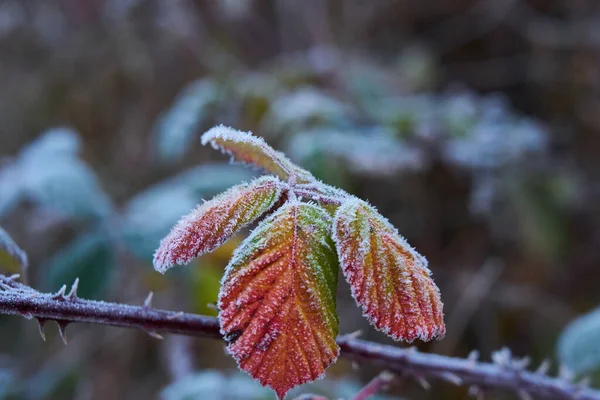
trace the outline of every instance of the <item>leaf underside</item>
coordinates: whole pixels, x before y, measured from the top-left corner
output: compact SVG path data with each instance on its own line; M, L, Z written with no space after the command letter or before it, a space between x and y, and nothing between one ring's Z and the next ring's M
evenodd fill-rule
M357 199L348 201L338 209L334 221L333 234L343 272L351 287L353 296L369 320L375 327L397 340L404 340L411 342L416 339L427 340L444 337L445 331L439 290L431 278L426 259L414 250L378 212L365 202Z
M293 175L298 183L302 183L311 182L315 179L310 172L303 169L294 164L282 153L269 146L262 138L254 136L249 133L238 131L234 129L221 125L213 128L203 134L202 139L203 146L210 142L213 148L220 150L247 164L251 164L267 171L275 175L284 180L288 179Z
M161 242L154 256L154 268L163 273L175 264L182 265L201 255L212 251L218 247L234 235L238 230L252 222L270 209L280 196L281 192L279 181L275 177L266 176L244 184L237 185L209 201L202 204L189 214L181 219Z
M335 340L338 330L338 319L335 308L335 298L338 264L334 244L330 237L331 219L323 209L309 204L293 202L285 205L258 226L235 253L225 273L219 301L221 331L228 343L228 349L241 367L261 383L274 389L280 399L293 387L319 378L340 353Z

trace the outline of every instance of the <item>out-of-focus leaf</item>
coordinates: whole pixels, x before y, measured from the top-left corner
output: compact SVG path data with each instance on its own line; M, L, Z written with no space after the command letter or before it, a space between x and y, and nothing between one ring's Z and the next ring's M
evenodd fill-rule
M109 235L101 229L79 236L53 256L50 260L41 267L42 275L42 285L45 290L56 291L64 284L69 285L73 283L76 278L80 278L78 293L81 298L99 299L103 298L105 290L109 284L114 273L115 259L113 244Z
M274 176L265 176L248 183L237 185L207 202L200 205L190 213L178 221L171 231L161 242L154 256L154 268L163 273L174 265L182 265L203 254L211 252L230 238L240 229L249 224L269 210L281 195L280 181Z
M291 140L288 147L288 152L292 158L304 164L319 153L323 158L335 157L343 160L353 172L382 175L390 174L403 170L409 170L420 169L425 163L425 157L419 149L396 138L387 130L374 130L365 132L329 130L313 130L311 131L303 131L295 135Z
M492 168L502 166L519 160L526 156L543 153L547 146L547 134L544 128L535 121L523 118L515 121L487 121L483 119L477 122L469 133L451 138L447 141L443 150L445 158L450 162L467 168Z
M220 371L206 370L186 377L177 381L163 389L161 393L161 400L195 400L200 399L223 400L235 400L239 399L252 400L267 400L272 398L272 393L270 390L260 386L248 376L236 373L230 376L225 375Z
M20 169L12 165L7 165L0 169L0 217L9 213L20 201L23 195L23 189L20 178Z
M171 108L162 115L160 117L156 125L154 134L159 157L162 161L171 163L177 161L183 157L185 153L194 141L195 134L198 134L198 129L206 112L206 108L217 101L219 96L219 92L217 84L209 79L202 79L193 82L186 86L178 96Z
M255 177L256 173L240 165L229 165L225 163L217 164L205 164L192 168L181 173L168 180L169 183L176 186L185 186L189 188L197 195L212 196L242 182L248 181Z
M323 208L304 203L288 203L262 222L250 235L235 252L226 270L219 298L219 318L222 332L228 344L228 350L236 360L239 366L264 385L271 386L281 399L293 387L317 379L338 356L339 349L335 341L338 330L338 320L336 312L337 261L334 245L330 237L331 220ZM265 371L264 365L272 366Z
M11 369L5 368L0 368L0 398L1 400L13 398L12 397L15 393L15 384L16 378L15 374Z
M28 262L27 254L19 247L5 230L0 226L0 267L7 270L12 273L16 273L27 268Z
M110 215L113 210L111 201L101 188L95 175L87 165L75 158L60 158L46 164L40 165L36 164L23 166L23 181L24 189L28 196L41 207L65 217L74 218L105 218Z
M6 169L0 179L0 188L9 187L9 191L0 193L0 205L13 205L20 198L25 196L38 205L63 217L72 218L103 218L109 215L113 210L111 201L101 188L96 177L90 168L76 156L80 146L80 140L75 132L67 128L55 128L47 131L41 136L22 150L16 162Z
M20 153L19 158L20 162L27 163L42 163L51 162L56 159L76 157L81 149L81 140L77 132L70 128L64 127L59 127L46 130L40 137L25 147Z
M205 370L176 381L162 390L160 400L193 400L207 398L218 400L272 400L272 391L261 386L247 375L237 372L229 374L214 370ZM321 379L294 389L287 395L290 399L308 392L314 393L332 399L350 399L362 389L360 382L347 379ZM368 398L374 400L392 400L391 396L378 394Z
M127 204L122 214L122 222L124 239L130 250L141 259L150 261L162 238L166 236L181 216L188 214L205 197L211 196L241 182L250 180L255 174L241 166L230 166L223 164L208 164L193 168L151 187L132 198Z
M281 96L276 99L271 106L269 116L269 126L274 130L295 129L311 125L324 123L333 121L337 119L342 119L348 112L347 108L344 104L322 92L314 88L308 88L299 89L286 95Z
M221 125L212 128L202 135L202 144L205 145L211 143L212 147L232 156L243 162L265 170L286 181L292 175L296 176L296 182L309 182L314 180L310 172L303 169L293 163L282 153L275 150L265 142L262 138L255 136L248 132L243 132Z
M558 341L557 349L559 360L567 367L574 372L581 374L588 373L600 370L600 339L600 308L598 308L576 319L569 324L562 333Z
M343 272L352 289L352 295L363 310L365 315L374 326L396 340L404 340L411 342L416 339L429 340L445 336L445 327L439 290L431 278L426 259L414 250L389 222L372 207L362 200L349 200L337 210L334 221L333 234Z

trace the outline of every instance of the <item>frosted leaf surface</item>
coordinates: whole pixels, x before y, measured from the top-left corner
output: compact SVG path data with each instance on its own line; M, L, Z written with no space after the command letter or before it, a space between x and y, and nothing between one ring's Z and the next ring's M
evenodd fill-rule
M218 149L245 163L253 165L276 175L286 181L291 175L295 175L297 182L309 182L314 180L314 177L307 171L295 165L282 153L273 149L262 138L255 136L248 132L243 132L221 125L219 125L206 132L202 137L202 145L210 143L214 149Z
M162 240L159 247L154 256L154 268L163 273L175 264L182 265L201 255L212 251L234 235L238 230L247 225L269 210L281 195L280 183L275 177L265 176L249 183L235 186L211 200L200 205L188 215L179 220L168 235Z
M352 294L366 316L373 325L396 340L404 340L411 342L416 339L427 340L443 337L445 333L440 295L439 290L431 278L426 259L414 250L389 222L367 203L358 199L350 199L337 210L334 220L333 235L344 276L351 286Z
M26 253L19 247L5 230L0 226L0 267L8 267L9 265L4 264L15 264L19 265L21 269L27 268L28 264L28 259Z
M281 399L293 387L319 378L340 353L335 340L338 330L338 320L335 308L335 300L338 266L334 244L330 237L331 219L325 210L310 204L293 202L285 205L259 225L235 252L226 270L219 298L221 332L228 343L228 351L234 356L240 367L264 385L271 386Z

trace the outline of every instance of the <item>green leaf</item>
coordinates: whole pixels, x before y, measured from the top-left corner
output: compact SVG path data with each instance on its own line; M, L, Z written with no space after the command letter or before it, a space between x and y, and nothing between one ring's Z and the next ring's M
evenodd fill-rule
M600 307L572 321L563 331L558 341L557 348L558 356L561 362L572 371L579 374L588 373L595 371L600 371L600 330Z
M5 230L0 227L0 267L5 268L12 273L16 273L20 270L26 269L28 265L28 259L26 253L19 247Z
M113 245L108 234L103 231L95 231L78 237L57 253L42 267L42 287L46 290L56 291L64 284L70 285L76 278L80 279L78 294L81 298L102 299L114 273L115 259Z

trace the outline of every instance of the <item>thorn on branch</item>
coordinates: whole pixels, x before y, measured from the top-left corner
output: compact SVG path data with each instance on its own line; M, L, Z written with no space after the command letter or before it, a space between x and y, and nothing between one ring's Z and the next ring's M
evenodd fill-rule
M477 350L472 350L469 354L467 358L467 359L472 366L473 367L474 367L479 359L480 355L479 351Z
M566 382L571 383L573 382L575 377L575 373L567 367L564 365L560 365L559 369L558 378Z
M546 375L548 372L551 366L551 364L550 360L546 359L544 359L540 364L538 368L535 371L536 374L542 375Z
M58 326L58 328L59 334L64 344L67 345L67 338L66 331L67 327L70 322L69 321L61 320L57 320L56 322Z
M143 306L146 308L150 308L152 307L153 293L154 292L150 291L147 296L145 300L144 301Z
M480 387L473 385L471 386L470 386L468 390L468 394L470 397L474 397L477 400L484 400L484 394L483 390Z
M453 373L449 372L445 372L440 375L440 377L446 381L455 385L456 386L462 386L463 382L463 381L460 377Z
M39 332L44 342L45 340L46 342L45 329L44 331L45 325L45 324L47 321L46 319L40 318L36 318L36 319L38 326Z
M170 315L169 314L166 318L169 320L171 320L178 319L184 316L184 312L180 311L174 314Z
M68 299L73 301L77 299L78 298L77 293L78 288L79 284L79 278L77 277L72 285L71 289L67 296L66 296Z
M158 340L164 340L164 337L156 332L154 331L146 331L147 334L151 337Z
M65 294L67 287L66 285L63 285L59 290L53 297L53 300L65 300Z
M422 376L416 376L415 379L424 390L429 391L431 388L431 386L429 382Z

